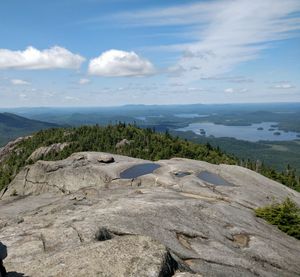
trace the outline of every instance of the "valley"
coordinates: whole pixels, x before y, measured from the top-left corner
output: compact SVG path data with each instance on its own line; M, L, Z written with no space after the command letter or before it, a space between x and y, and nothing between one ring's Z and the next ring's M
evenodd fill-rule
M53 123L43 122L38 120L30 119L10 113L6 112L2 113L0 111L0 147L13 140L19 137L32 134L34 132L44 129L59 127L59 125Z
M153 128L157 131L162 132L168 131L173 135L199 143L208 143L236 156L241 159L261 162L278 170L284 171L289 164L299 172L300 168L300 103L266 103L264 104L234 104L212 105L195 104L191 105L130 105L118 107L62 108L23 108L9 109L9 111L32 120L38 120L62 126L102 125L115 124L119 122L133 123L142 128ZM4 145L8 140L4 131L0 132L0 141ZM31 130L24 130L14 133L13 138L29 133ZM188 126L196 126L191 128Z
M54 1L11 0L0 2L0 124L0 277L243 277L300 277L300 54L300 0L187 0L183 1L99 0L58 0Z

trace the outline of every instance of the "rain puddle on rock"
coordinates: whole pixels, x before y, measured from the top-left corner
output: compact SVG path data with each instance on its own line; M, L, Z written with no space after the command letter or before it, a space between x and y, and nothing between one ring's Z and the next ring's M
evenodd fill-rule
M189 172L176 172L173 174L177 177L181 178L187 176L192 174Z
M234 186L233 184L228 182L224 179L216 174L206 171L202 171L204 172L201 172L196 176L200 179L204 181L212 184L216 186Z
M158 164L151 163L147 163L145 164L141 164L135 165L127 169L120 173L120 178L123 179L130 179L137 178L137 177L152 173L152 172L160 167L160 165Z

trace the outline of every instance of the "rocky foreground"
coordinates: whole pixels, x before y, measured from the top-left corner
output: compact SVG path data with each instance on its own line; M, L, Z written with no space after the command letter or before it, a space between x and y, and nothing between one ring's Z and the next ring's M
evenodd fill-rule
M9 256L4 262L10 276L104 276L111 277L134 276L138 277L203 276L300 276L300 241L287 235L263 220L255 217L253 209L277 201L282 201L288 196L300 206L300 194L280 184L242 167L226 165L215 165L198 161L177 158L156 162L162 166L152 173L133 179L120 179L120 173L133 165L145 163L145 161L128 157L101 153L88 152L74 154L65 160L53 162L39 161L21 171L7 189L0 193L0 240L8 246ZM203 171L208 171L222 177L234 186L216 186L201 180L196 175ZM180 177L177 172L187 172L191 175Z

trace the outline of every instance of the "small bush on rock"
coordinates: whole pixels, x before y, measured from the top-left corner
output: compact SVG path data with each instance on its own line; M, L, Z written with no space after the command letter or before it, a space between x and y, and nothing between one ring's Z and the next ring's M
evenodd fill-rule
M271 205L264 207L258 208L255 210L256 216L264 219L271 224L276 226L282 231L300 240L300 208L291 199L287 198L284 202L280 203L275 203Z

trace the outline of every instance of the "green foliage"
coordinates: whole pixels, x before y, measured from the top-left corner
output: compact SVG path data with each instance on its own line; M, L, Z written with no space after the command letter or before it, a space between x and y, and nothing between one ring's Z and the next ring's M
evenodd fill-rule
M219 147L213 147L210 143L202 144L192 142L174 137L167 130L164 134L155 132L152 128L142 129L130 124L119 123L115 125L109 125L105 127L96 126L84 126L76 128L58 128L39 131L30 138L22 142L0 166L0 190L9 184L16 174L25 166L31 163L28 158L34 150L42 146L48 146L55 143L69 142L70 144L59 153L50 153L45 157L41 158L45 160L56 160L65 159L73 153L83 151L97 151L114 153L139 158L150 160L168 159L174 157L179 157L205 161L216 164L238 164L250 169L254 170L272 179L280 182L300 192L300 184L299 177L293 169L289 167L283 172L279 172L262 164L258 164L250 160L242 161L221 151ZM120 148L116 148L116 144L123 139L126 139L132 143Z
M185 138L196 143L204 144L208 142L215 147L219 146L222 150L235 156L240 159L261 160L266 166L272 167L278 171L281 171L285 170L287 164L290 164L293 168L297 169L297 174L300 175L300 140L288 141L263 141L253 142L235 139L236 138L224 137L202 136L196 134L191 131L181 132L183 131L176 131L172 130L170 134L184 138Z
M8 142L18 137L27 135L39 130L44 129L46 129L54 127L59 127L59 125L40 121L25 118L14 114L8 113L0 113L0 147L7 143Z
M300 239L300 208L291 200L288 198L281 204L277 203L264 207L255 209L256 216L264 219L271 224L276 226L282 231L295 238Z
M292 168L288 165L287 166L286 170L281 172L277 171L271 167L266 166L263 164L248 160L246 161L241 161L241 165L252 170L256 171L261 174L267 177L285 185L299 192L300 192L300 179L298 175L296 175L296 170Z
M120 123L116 125L109 125L105 127L93 126L84 126L76 128L66 128L52 129L40 131L28 139L19 144L17 149L10 155L0 167L0 189L8 185L21 168L31 163L28 158L34 150L42 146L48 146L55 143L71 142L69 146L59 153L51 153L41 159L48 160L58 160L66 158L75 152L88 151L97 151L114 153L139 158L150 160L168 159L174 157L179 157L202 160L212 163L238 164L238 160L231 156L227 155L218 149L213 148L210 144L205 145L197 144L173 137L167 132L165 134L157 133L153 130L149 128L145 129L138 128L133 125ZM131 142L130 144L120 148L116 148L116 144L124 138Z
M208 144L218 148L218 144L221 149L233 154L235 157L240 158L239 165L255 171L269 178L279 182L299 192L300 192L300 185L299 168L298 164L300 147L299 141L289 142L272 142L273 146L290 148L288 153L280 151L266 150L264 143L261 142L257 143L242 141L231 138L220 138L202 137L197 135L192 132L178 132L172 131L172 135L177 135L192 142L200 144ZM280 168L271 166L275 164L280 164ZM293 167L288 164L289 162L293 162ZM247 159L243 159L243 157L250 157ZM298 167L298 172L294 169ZM271 145L270 142L267 143ZM262 160L265 162L260 162ZM269 148L273 147L268 146Z

